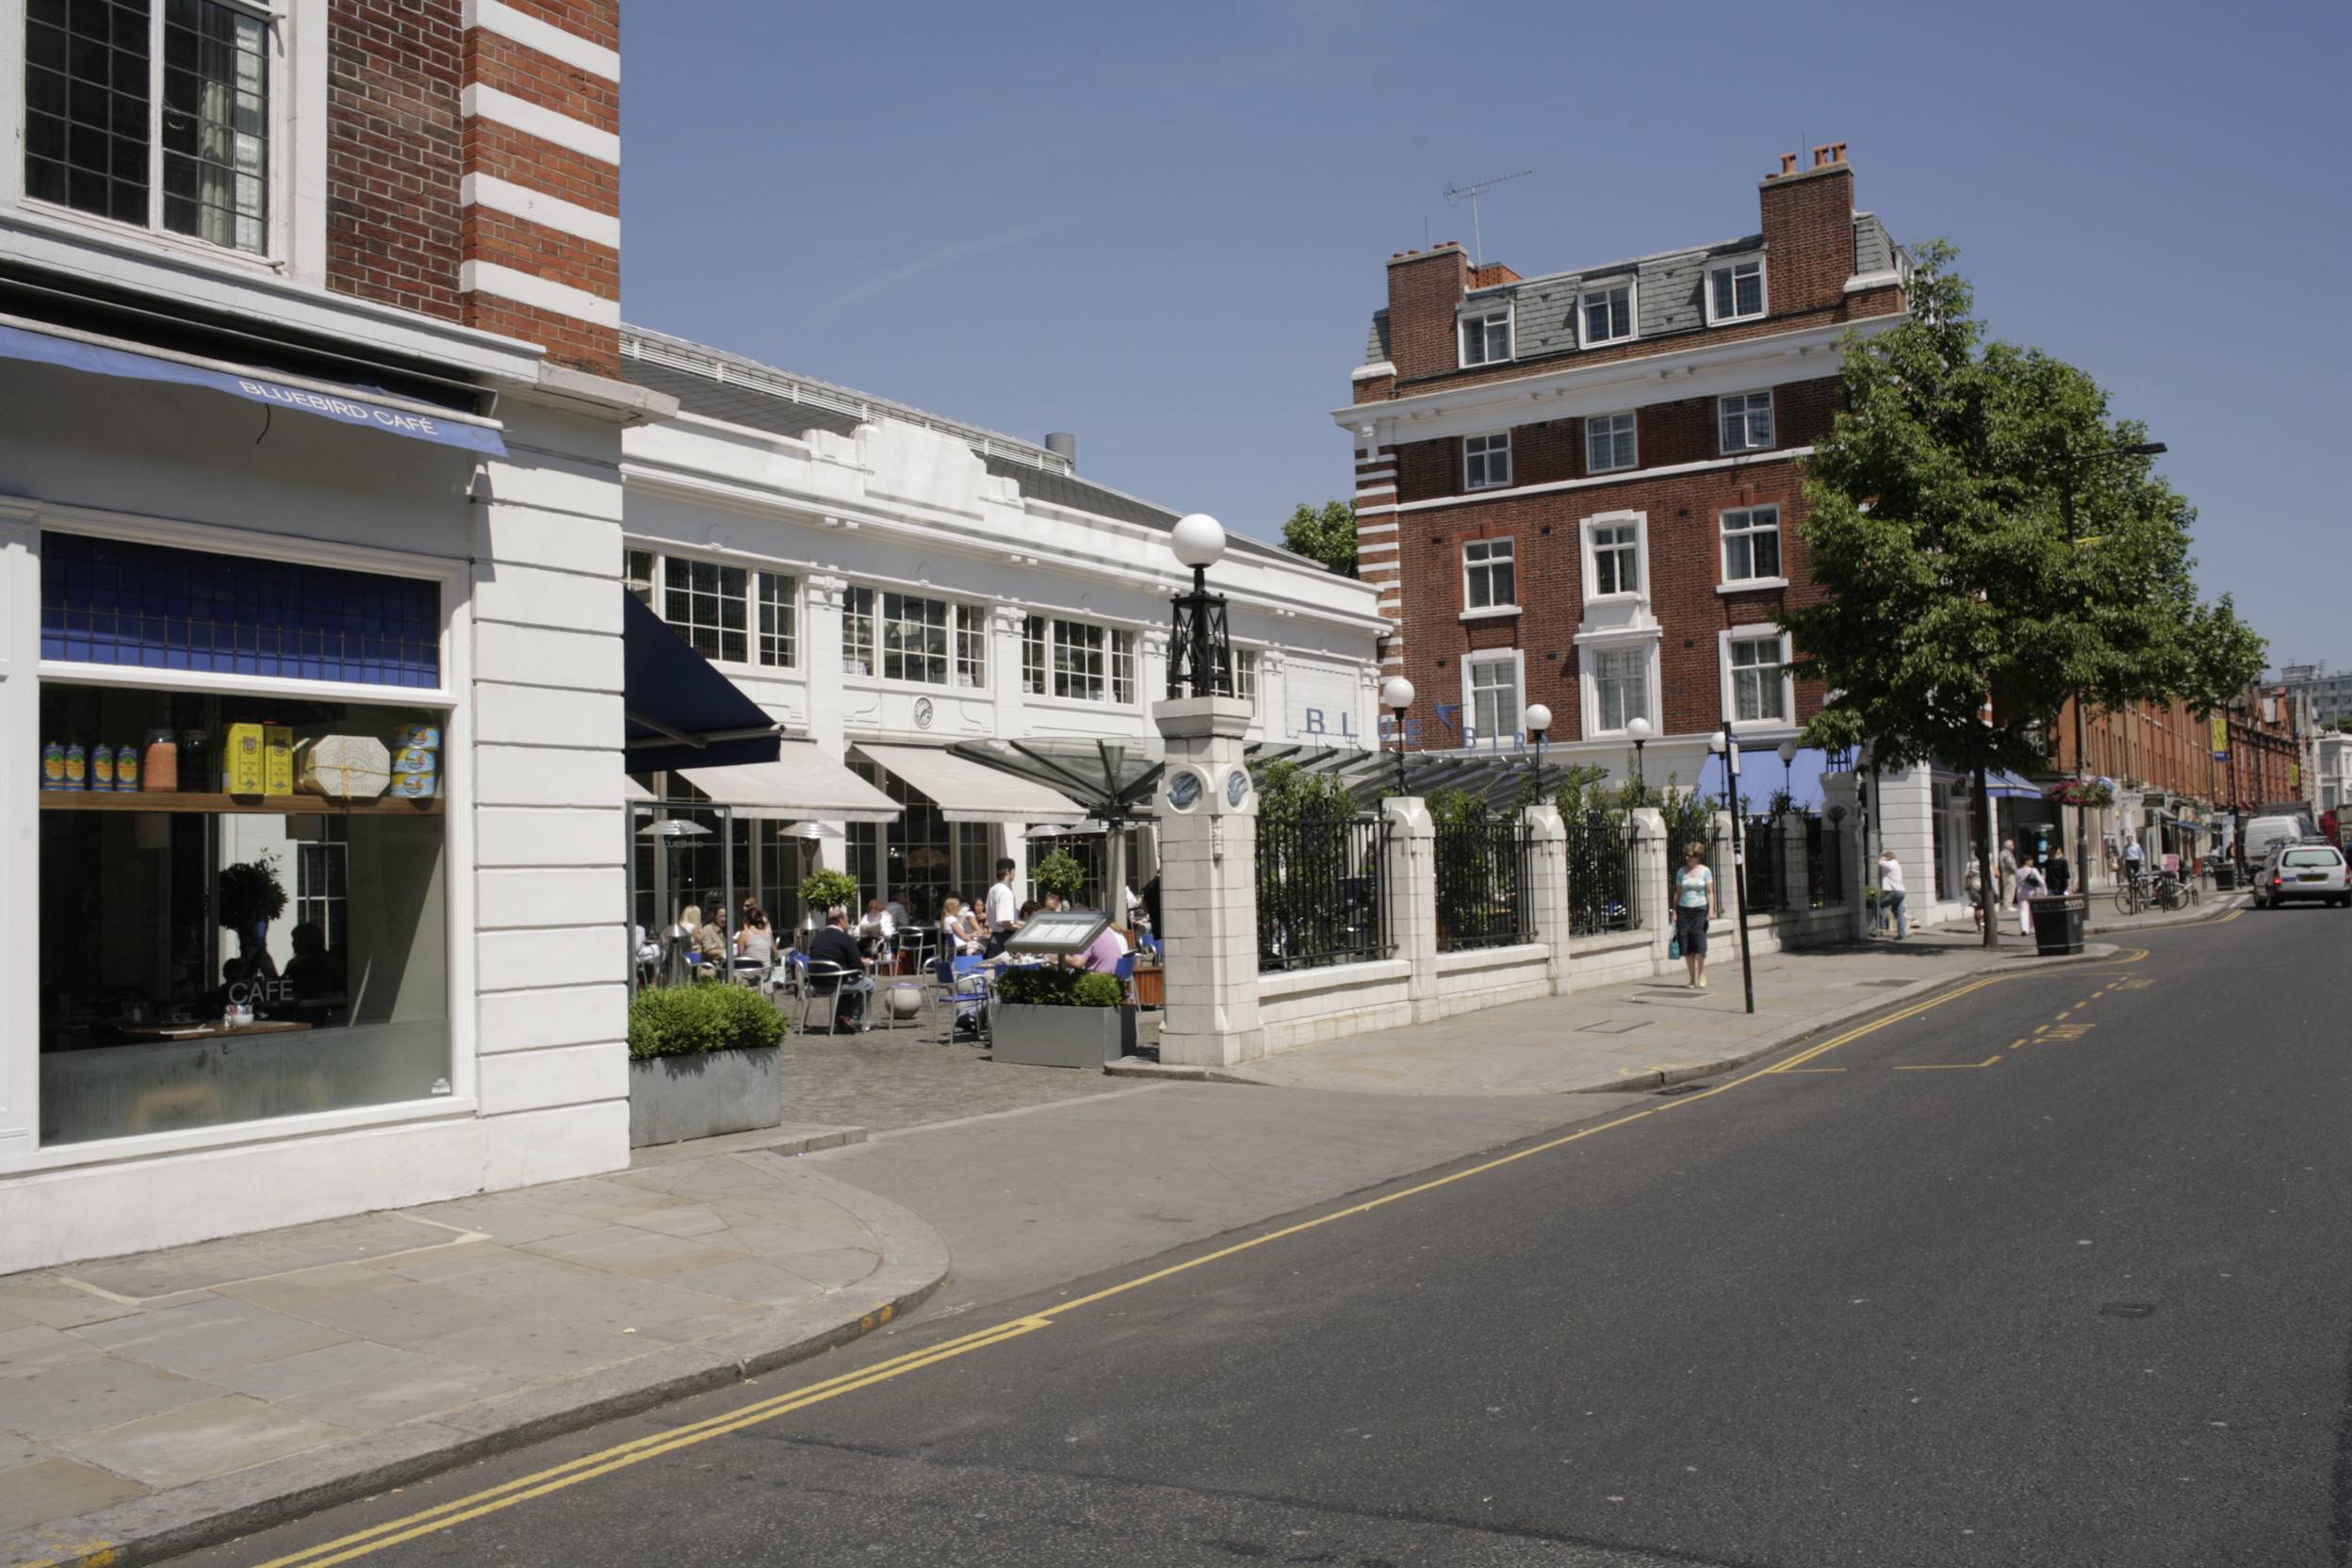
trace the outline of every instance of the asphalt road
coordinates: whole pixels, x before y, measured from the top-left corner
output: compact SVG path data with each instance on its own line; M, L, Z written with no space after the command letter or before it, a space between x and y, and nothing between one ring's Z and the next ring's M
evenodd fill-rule
M566 1439L186 1560L200 1564L460 1563L1386 1564L2344 1564L2352 1519L2345 1353L2351 1330L2352 914L2299 908L2148 936L2140 960L2069 967L1991 984L1827 1050L1549 1139L1229 1251L1259 1232L984 1315L908 1329L767 1380Z

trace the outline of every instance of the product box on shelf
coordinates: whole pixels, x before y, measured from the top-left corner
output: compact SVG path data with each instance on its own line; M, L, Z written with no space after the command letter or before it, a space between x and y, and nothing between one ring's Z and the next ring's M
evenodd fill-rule
M232 795L260 796L268 792L268 771L265 750L264 726L254 723L237 723L227 726L227 742L222 768L224 792Z

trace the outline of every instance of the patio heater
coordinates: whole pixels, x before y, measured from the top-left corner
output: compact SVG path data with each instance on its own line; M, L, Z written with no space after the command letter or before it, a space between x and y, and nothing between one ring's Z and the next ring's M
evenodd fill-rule
M1723 760L1723 794L1725 810L1731 819L1733 874L1739 927L1739 939L1746 1013L1755 1013L1752 963L1747 936L1748 920L1741 817L1737 808L1736 782L1740 772L1740 751L1727 718L1720 733L1710 736L1708 748Z
M1396 745L1397 794L1401 799L1408 794L1406 773L1406 718L1415 696L1415 689L1409 679L1400 675L1390 678L1381 688L1381 703L1393 713Z
M1226 596L1208 592L1205 571L1221 558L1226 546L1225 531L1214 517L1197 513L1179 518L1170 534L1171 548L1180 564L1192 571L1191 591L1173 596L1168 692L1170 698L1233 695L1233 683Z
M1536 804L1541 804L1543 792L1543 755L1547 734L1553 716L1547 705L1538 703L1529 706L1525 711L1524 721L1532 741L1535 760L1533 777Z
M1626 723L1625 731L1635 747L1636 776L1635 805L1646 804L1646 777L1642 753L1648 740L1654 732L1653 724L1644 716L1636 715Z

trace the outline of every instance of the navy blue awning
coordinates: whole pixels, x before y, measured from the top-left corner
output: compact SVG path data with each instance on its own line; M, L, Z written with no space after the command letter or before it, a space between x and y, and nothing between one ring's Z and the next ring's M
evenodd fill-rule
M2045 792L2041 788L2013 773L2002 770L1990 770L1987 775L1986 791L1988 796L1995 798L2042 798Z
M411 438L500 456L507 454L498 426L456 412L408 403L366 389L307 380L298 381L219 363L119 346L84 335L67 335L0 323L0 357L52 365L100 375L204 387L262 404Z
M778 724L635 596L624 589L626 771L633 774L662 770L726 767L776 761L779 753Z

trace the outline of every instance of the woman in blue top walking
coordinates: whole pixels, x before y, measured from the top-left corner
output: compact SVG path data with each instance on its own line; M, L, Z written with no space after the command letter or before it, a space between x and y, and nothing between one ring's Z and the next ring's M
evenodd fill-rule
M1675 934L1688 972L1690 988L1704 989L1707 985L1705 971L1708 925L1717 909L1713 872L1705 863L1705 844L1695 841L1687 844L1685 864L1675 875Z

